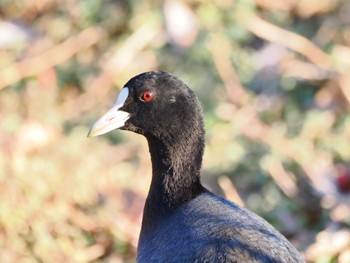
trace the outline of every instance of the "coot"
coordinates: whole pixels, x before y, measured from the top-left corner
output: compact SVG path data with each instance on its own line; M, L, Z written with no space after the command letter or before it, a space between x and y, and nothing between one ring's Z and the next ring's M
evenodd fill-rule
M137 262L284 262L288 263L305 262L296 249L277 231L267 222L252 212L246 209L213 194L202 186L200 180L200 172L204 147L204 129L201 108L196 96L183 82L176 77L166 72L152 71L135 76L126 83L112 109L95 123L88 134L89 137L100 135L115 129L132 131L143 135L147 139L152 163L152 179L144 210L142 225L137 252Z

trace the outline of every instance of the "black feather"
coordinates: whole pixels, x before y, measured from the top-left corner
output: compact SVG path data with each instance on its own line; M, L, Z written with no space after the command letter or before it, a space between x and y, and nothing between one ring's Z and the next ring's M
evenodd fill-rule
M121 129L133 131L144 135L148 141L153 171L152 180L145 206L137 256L137 262L278 262L295 263L305 262L298 252L283 236L264 220L248 210L215 195L206 190L200 183L200 172L204 147L204 131L201 108L196 95L180 80L167 72L147 72L132 78L125 86L129 88L130 94L121 110L125 111L131 114L130 118ZM152 100L147 102L140 100L140 95L146 91L151 91L154 96Z

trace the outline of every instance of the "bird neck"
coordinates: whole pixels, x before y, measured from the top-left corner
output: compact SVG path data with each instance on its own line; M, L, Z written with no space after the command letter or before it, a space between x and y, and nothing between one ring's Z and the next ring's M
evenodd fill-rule
M168 214L177 208L193 199L204 190L200 182L200 172L204 146L204 130L200 128L199 133L194 132L182 131L180 136L176 137L168 136L161 138L157 138L152 136L147 138L149 146L152 163L152 180L144 211L148 218L153 218L156 216L163 216Z

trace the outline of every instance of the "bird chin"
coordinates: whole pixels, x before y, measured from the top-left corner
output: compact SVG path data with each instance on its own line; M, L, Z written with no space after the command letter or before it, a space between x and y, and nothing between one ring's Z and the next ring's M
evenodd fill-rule
M132 124L128 123L125 123L125 125L117 129L119 130L130 131L138 134L145 135L144 131L143 130L143 129L137 127Z

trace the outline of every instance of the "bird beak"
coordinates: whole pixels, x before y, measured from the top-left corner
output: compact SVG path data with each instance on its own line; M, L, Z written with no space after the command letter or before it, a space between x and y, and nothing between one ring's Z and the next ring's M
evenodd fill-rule
M113 107L97 121L94 124L91 128L87 136L92 137L104 134L112 130L123 127L125 123L130 117L131 116L128 112L122 111L120 109L124 104L129 95L129 89L128 87L124 87L121 91L118 97L117 101Z

